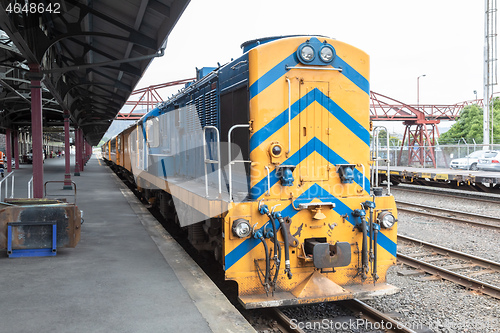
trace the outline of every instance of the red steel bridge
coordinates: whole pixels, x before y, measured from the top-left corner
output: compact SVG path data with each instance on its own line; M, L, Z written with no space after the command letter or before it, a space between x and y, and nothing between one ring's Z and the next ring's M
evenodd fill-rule
M398 158L398 165L400 165L403 147L407 146L419 149L409 149L408 165L417 164L424 165L424 161L432 164L436 168L436 160L434 148L436 144L436 140L439 136L439 131L437 125L442 120L456 120L459 116L463 108L470 105L476 104L482 107L484 103L482 99L467 101L450 105L412 104L407 104L399 101L387 96L371 91L370 94L370 117L372 121L402 121L405 126L405 130Z
M483 107L483 100L479 99L450 105L408 104L387 96L371 91L370 96L370 117L372 121L395 121L402 122L406 126L398 159L398 165L400 165L403 147L413 147L419 149L409 149L408 165L417 164L432 163L436 168L436 160L434 148L436 140L439 136L439 131L437 125L442 120L456 120L464 107L475 104ZM115 119L120 120L137 120L163 100L158 91L163 88L184 84L193 81L194 77L151 86L133 91L125 105L132 106L131 111L119 113Z

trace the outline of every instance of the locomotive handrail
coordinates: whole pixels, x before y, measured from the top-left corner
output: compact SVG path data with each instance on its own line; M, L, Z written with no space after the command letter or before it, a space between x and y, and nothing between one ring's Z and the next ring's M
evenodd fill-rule
M286 80L288 84L288 150L286 154L287 156L290 154L291 150L291 83L289 78L287 77L286 76Z
M362 168L362 174L363 178L362 181L363 185L361 186L363 190L367 190L365 189L365 185L364 182L366 177L365 176L365 167L363 163L360 163L360 164ZM370 187L367 192L370 193Z
M378 185L378 173L379 167L378 162L385 160L387 163L387 194L390 194L390 156L389 137L389 133L385 126L377 126L373 128L373 133L372 135L373 139L372 143L373 143L374 148L371 155L372 161L375 161L375 168L372 168L372 174L375 173L375 184ZM379 159L379 134L382 129L386 131L387 147L387 159ZM373 182L373 175L372 180Z
M265 168L267 172L267 184L268 190L267 189L267 194L269 197L271 193L270 192L270 168L267 166L265 166Z
M213 126L204 126L203 131L204 139L203 137L204 149L203 147L204 155L205 178L205 187L206 197L208 197L208 181L207 168L207 164L218 164L218 189L219 197L221 197L221 174L220 151L221 153L220 144L220 140L219 131L217 127ZM216 135L217 149L217 160L213 160L207 159L206 150L206 130L208 129L215 130Z
M251 124L237 124L239 125L234 125L229 129L228 134L228 158L229 164L228 162L229 172L229 200L232 201L232 165L236 162L245 163L249 163L252 161L247 161L243 160L239 161L232 161L231 150L231 134L234 129L239 128L249 128Z

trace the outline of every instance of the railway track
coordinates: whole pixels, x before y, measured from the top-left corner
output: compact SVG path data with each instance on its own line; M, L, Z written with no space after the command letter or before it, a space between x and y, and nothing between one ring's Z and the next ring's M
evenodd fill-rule
M439 190L435 188L429 187L421 188L414 185L405 186L398 185L400 186L393 188L391 186L391 191L412 193L423 194L443 198L441 197L446 197L454 199L473 199L476 201L485 203L490 204L500 204L500 196L496 195L489 194L482 192L471 192L460 190L450 190L448 191L440 188ZM408 188L410 186L413 188Z
M385 332L404 333L415 333L417 332L407 327L400 322L395 320L392 318L361 301L356 299L344 301L347 307L356 312L356 311L361 312L361 317L365 318L373 323L385 324L383 327Z
M500 218L498 218L482 214L472 213L424 205L407 202L406 201L396 200L397 207L399 211L429 216L435 218L440 218L450 220L454 222L465 223L481 227L495 229L500 229ZM485 220L491 222L491 223L478 222L477 219Z
M425 252L418 253L411 256L398 252L397 257L399 261L407 265L425 272L429 274L435 275L481 293L500 299L500 286L494 285L488 282L478 280L476 277L483 275L500 274L500 263L481 258L426 242L406 236L398 235L398 243L403 242L410 243L426 250ZM463 269L475 270L465 275L456 271ZM437 265L433 262L445 262L441 265ZM500 281L500 278L496 277L495 281ZM462 261L462 263L456 263L456 261ZM448 262L453 260L453 264Z
M365 320L371 323L373 330L378 332L380 331L396 333L415 333L417 332L407 327L402 323L379 311L365 303L356 299L339 302L342 306L350 310L354 313L359 315L361 319L357 319L356 322L360 326L364 325L366 327L371 325L365 323ZM271 308L269 310L271 317L278 322L280 330L283 332L298 333L305 333L300 324L290 318L278 308ZM333 323L333 321L328 325L328 318L327 321L317 322L319 324L326 330L325 326L331 326L327 329L343 329L340 321L338 326ZM307 325L302 325L306 327L303 327L307 329Z

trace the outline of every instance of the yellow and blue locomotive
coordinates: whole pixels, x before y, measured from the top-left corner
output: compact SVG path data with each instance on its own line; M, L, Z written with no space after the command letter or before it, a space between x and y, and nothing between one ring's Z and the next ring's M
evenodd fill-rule
M371 188L370 181L369 56L361 50L333 39L319 36L291 36L260 39L244 43L242 56L223 66L198 70L197 79L105 145L105 157L130 174L146 197L158 206L163 214L188 230L188 237L197 249L212 251L224 267L226 279L237 281L240 302L247 308L279 306L369 297L395 292L395 288L385 283L386 270L396 262L397 212L393 196Z

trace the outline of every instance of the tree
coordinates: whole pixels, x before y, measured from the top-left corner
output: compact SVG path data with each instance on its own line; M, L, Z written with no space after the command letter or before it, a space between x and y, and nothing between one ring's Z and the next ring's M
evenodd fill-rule
M386 146L387 140L387 132L384 130L380 130L379 135L378 133L379 141L379 145L382 146ZM400 139L397 137L391 134L389 134L389 145L392 146L398 146L399 144ZM371 132L370 135L370 139L372 142L373 138Z
M449 130L441 135L439 139L439 144L455 144L463 138L469 143L474 141L479 144L483 142L483 109L476 105L466 106L461 112L459 119L452 126ZM500 99L497 97L492 101L494 118L494 129L494 143L500 142Z

